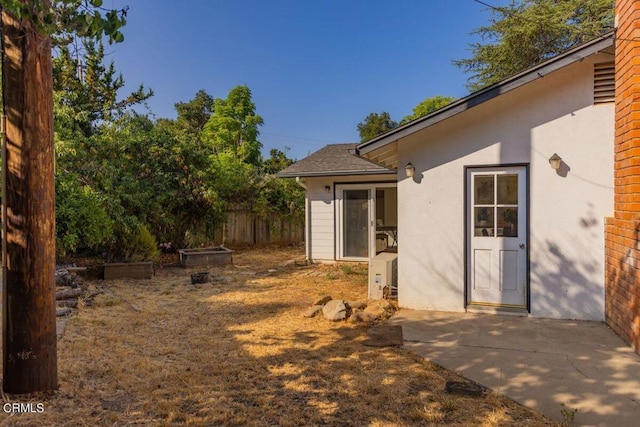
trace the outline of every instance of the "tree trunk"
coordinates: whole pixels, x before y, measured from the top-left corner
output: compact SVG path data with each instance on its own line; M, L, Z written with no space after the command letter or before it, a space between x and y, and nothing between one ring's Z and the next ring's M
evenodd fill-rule
M2 11L2 38L5 56L2 68L3 101L6 118L6 143L3 190L3 227L6 249L3 277L3 390L8 393L26 393L55 390L58 386L57 374L55 283L55 224L52 79L51 45L49 39L38 34L31 22L17 20Z

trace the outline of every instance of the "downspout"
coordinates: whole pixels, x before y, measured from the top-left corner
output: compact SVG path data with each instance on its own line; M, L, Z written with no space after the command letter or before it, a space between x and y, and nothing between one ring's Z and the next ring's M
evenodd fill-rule
M305 181L299 176L295 178L297 184L299 185L306 190L307 190L307 187Z
M309 195L308 188L303 178L296 176L296 183L302 187L305 191L305 226L304 230L305 248L305 256L308 261L312 260L311 259L311 246L310 242L311 236L311 223L310 212L311 214Z

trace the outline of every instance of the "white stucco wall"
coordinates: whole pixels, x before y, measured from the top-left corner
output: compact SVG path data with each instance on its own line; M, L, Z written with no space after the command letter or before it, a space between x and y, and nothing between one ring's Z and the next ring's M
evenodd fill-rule
M314 262L331 261L336 261L336 238L337 234L335 205L335 185L350 183L366 183L393 182L397 179L395 175L376 175L339 176L321 177L310 177L305 179L308 212L307 219L311 225L309 230L307 258ZM326 186L330 187L329 192L326 191Z
M464 311L465 261L464 187L465 166L528 164L530 176L529 227L531 316L541 317L604 320L604 235L603 218L613 213L613 103L593 106L593 63L612 61L612 56L601 54L564 68L406 138L398 144L399 166L411 162L416 168L416 177L408 179L401 170L398 177L399 221L399 304L407 308ZM559 174L549 167L548 159L556 151L566 163Z

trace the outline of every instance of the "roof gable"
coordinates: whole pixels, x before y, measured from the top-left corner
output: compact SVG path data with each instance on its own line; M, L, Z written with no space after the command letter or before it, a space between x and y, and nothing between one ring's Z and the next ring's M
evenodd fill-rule
M583 44L540 64L485 88L475 92L432 113L417 119L368 141L358 144L355 150L359 155L392 168L397 168L397 145L399 140L407 136L466 111L472 108L533 81L542 78L546 75L601 51L614 46L614 32L610 32L605 35Z

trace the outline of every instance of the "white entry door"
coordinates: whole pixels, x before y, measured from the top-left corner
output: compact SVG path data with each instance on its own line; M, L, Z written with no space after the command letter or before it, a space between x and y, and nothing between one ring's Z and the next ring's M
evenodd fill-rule
M526 194L527 188L525 167L506 167L497 169L468 169L467 177L468 234L467 238L468 256L468 304L514 307L526 308L527 268L527 217Z

